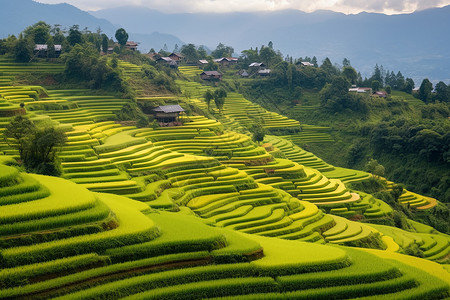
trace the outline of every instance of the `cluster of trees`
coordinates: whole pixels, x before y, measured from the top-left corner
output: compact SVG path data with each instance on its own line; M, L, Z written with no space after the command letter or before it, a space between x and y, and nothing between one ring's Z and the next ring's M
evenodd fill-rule
M208 90L204 93L203 97L208 106L208 111L210 111L210 103L213 99L214 100L216 108L221 112L223 108L225 101L226 96L227 98L227 93L223 88L219 88L219 89L214 90L214 93L212 90Z
M358 78L357 85L361 87L371 87L375 91L377 91L384 87L386 91L394 90L403 91L411 94L415 86L414 81L410 78L405 78L399 70L396 75L393 71L384 70L384 66L376 64L373 72L371 77L362 79L360 74L358 72Z
M435 87L433 93L433 86L429 79L425 78L422 82L416 95L416 97L426 103L445 102L450 103L450 86L448 86L442 81L438 82Z
M450 164L450 125L445 120L439 121L432 121L428 120L422 121L403 118L390 121L383 121L373 125L368 124L361 129L361 134L368 136L374 150L376 154L387 153L397 154L398 155L411 153L412 154L417 154L429 161L433 161Z
M8 125L3 134L6 142L11 146L18 150L21 162L28 172L56 176L60 175L60 169L59 164L56 159L56 154L66 141L66 135L60 128L56 128L48 124L36 124L24 116L16 116Z
M70 52L71 48L77 44L92 43L98 52L102 51L106 53L108 48L114 46L114 41L102 32L100 28L95 32L90 31L88 28L80 29L78 25L73 25L67 30L63 29L58 23L52 26L42 21L30 26L29 26L17 37L13 35L0 40L0 54L9 54L16 58L17 62L30 62L34 57L33 49L36 44L43 44L47 45L47 49L46 54L48 58L56 58L54 45L62 45L62 52ZM118 33L120 30L125 31L119 28ZM125 33L127 38L129 36ZM123 39L118 42L123 41Z
M100 57L100 54L92 43L77 44L67 53L63 54L61 58L65 65L64 74L69 81L83 82L87 83L89 87L96 89L101 89L124 93L128 92L128 86L123 79L119 68L118 67L118 61L117 57L113 57L109 63L107 57Z

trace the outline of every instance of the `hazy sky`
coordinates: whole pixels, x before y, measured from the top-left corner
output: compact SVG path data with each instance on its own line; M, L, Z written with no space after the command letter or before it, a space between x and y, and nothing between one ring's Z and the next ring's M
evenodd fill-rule
M66 2L75 6L83 10L97 10L107 8L118 7L126 5L140 5L170 13L189 12L225 12L248 11L269 11L287 9L296 9L308 12L314 11L320 9L324 9L342 12L347 14L358 13L362 11L383 13L390 14L407 13L428 8L450 5L450 0L130 0L126 1L120 0L34 0L43 3L57 3Z

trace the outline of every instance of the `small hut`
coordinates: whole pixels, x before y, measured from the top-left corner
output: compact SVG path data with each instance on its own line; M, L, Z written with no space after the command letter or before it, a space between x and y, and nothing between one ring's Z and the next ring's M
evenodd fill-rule
M156 114L155 115L156 120L159 122L160 126L164 127L171 126L177 126L181 125L179 118L181 112L184 112L184 109L179 105L167 105L165 106L159 106L153 110Z

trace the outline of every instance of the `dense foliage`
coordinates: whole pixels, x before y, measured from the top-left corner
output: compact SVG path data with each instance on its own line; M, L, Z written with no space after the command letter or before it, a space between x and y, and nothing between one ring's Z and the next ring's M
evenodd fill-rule
M4 137L8 143L19 151L20 159L28 172L57 176L60 172L58 164L56 160L56 154L60 148L65 143L66 139L65 133L60 129L44 124L37 125L28 119L22 116L17 116L9 123L4 133Z

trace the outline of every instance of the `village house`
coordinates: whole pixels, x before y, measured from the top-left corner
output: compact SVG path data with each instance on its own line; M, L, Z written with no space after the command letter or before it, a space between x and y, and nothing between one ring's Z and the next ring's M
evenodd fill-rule
M240 70L237 74L244 78L249 77L249 73L245 70Z
M219 64L223 67L228 67L228 66L237 64L238 60L238 58L228 57L223 57L221 58L212 60L215 62Z
M353 88L349 88L349 92L363 93L367 93L371 94L372 93L372 89L367 87L351 87Z
M180 62L184 60L184 55L183 55L179 53L171 53L168 57L172 59L173 61Z
M386 98L388 94L384 91L377 91L372 94L373 97Z
M125 49L126 48L130 50L135 51L137 50L138 43L137 43L133 41L127 41L125 45Z
M161 57L156 60L156 63L159 63L166 64L172 67L176 67L178 65L177 61L174 60L169 57Z
M161 127L179 126L182 125L179 118L181 113L185 111L180 105L167 105L163 106L159 106L153 110L155 113L155 117Z
M255 63L251 63L249 66L249 68L265 68L265 64L263 63L253 62Z
M36 44L34 48L34 55L37 57L47 57L47 55L48 45L44 44ZM59 54L60 56L62 50L62 46L60 45L54 45L55 55L55 57L59 57Z
M262 77L266 77L270 75L271 71L270 69L262 69L263 70L259 70L257 73L257 75Z
M200 78L204 80L215 81L222 80L222 75L220 72L216 71L205 71L200 74Z
M314 64L311 63L306 61L304 61L300 62L300 64L301 66L314 67Z

